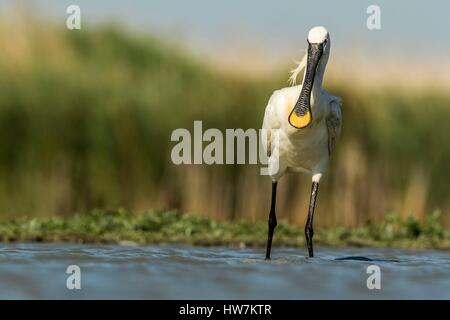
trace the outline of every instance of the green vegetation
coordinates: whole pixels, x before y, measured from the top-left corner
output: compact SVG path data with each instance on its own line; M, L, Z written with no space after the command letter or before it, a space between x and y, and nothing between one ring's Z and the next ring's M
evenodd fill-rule
M0 224L0 241L10 242L14 241L31 242L29 241L57 242L100 243L129 244L161 244L176 243L200 245L264 246L266 241L267 229L266 223L231 222L216 222L208 218L174 212L149 212L139 215L134 215L124 210L110 211L95 210L88 214L78 214L68 218L53 217L49 218L17 219ZM374 224L367 224L355 229L342 227L316 229L315 242L322 245L359 246L388 246L412 248L450 248L450 232L444 230L437 220L440 212L435 212L421 223L413 218L402 220L396 214L388 214L384 223ZM281 221L276 230L275 245L304 246L303 230Z
M192 130L193 120L203 120L203 128L260 128L266 104L273 90L286 86L287 67L269 78L248 78L232 72L225 74L206 66L200 59L153 36L129 34L114 26L97 27L74 31L41 23L35 23L28 17L12 25L0 24L0 221L29 215L31 220L16 220L1 226L0 238L6 240L54 240L113 241L124 239L139 242L181 241L213 243L263 242L270 196L269 178L259 175L258 166L231 165L223 166L176 166L170 161L171 133L176 127ZM450 172L448 168L450 131L450 94L441 90L424 87L413 92L384 86L363 90L343 79L325 83L325 87L344 99L344 119L342 136L328 172L322 183L315 223L319 229L316 240L326 243L357 243L371 240L380 244L401 243L401 239L428 243L426 223L431 217L425 213L438 209L443 213L438 220L446 227L450 227ZM309 178L301 175L285 176L280 184L278 217L300 227L304 222L310 187ZM120 212L103 218L126 224L119 228L98 218L99 227L94 222L99 213L69 218L75 212L88 212L94 208L113 208L118 206L137 213L153 208L165 211L174 209L184 212L195 212L219 221L262 221L255 224L231 224L225 222L218 227L207 219L179 215L181 222L170 222L172 214L157 214L132 217ZM282 224L277 232L280 243L301 244L302 232ZM134 228L148 219L164 219L157 233ZM384 221L384 213L394 209L403 222ZM416 227L419 237L412 239L408 233ZM401 230L384 235L394 225ZM208 227L195 232L203 224ZM416 220L406 220L411 214ZM330 64L340 64L331 59Z

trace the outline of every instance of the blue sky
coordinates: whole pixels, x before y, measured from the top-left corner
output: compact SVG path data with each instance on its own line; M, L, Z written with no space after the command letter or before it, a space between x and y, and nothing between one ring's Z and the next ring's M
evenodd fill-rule
M369 54L389 53L423 55L447 55L450 51L450 1L424 1L388 0L376 1L354 0L330 1L316 0L312 1L286 0L277 1L249 0L244 1L236 0L221 1L195 0L186 1L180 0L152 1L138 0L134 1L106 0L33 0L34 10L39 14L64 23L67 16L65 12L66 7L71 4L78 4L82 10L83 28L112 20L132 29L161 33L199 48L233 46L236 40L247 41L258 45L258 47L274 53L303 47L306 35L310 27L317 25L325 25L331 33L334 47L341 49L355 47ZM366 9L371 3L381 6L381 30L369 31L366 27ZM13 6L17 3L9 0L0 0L0 11Z

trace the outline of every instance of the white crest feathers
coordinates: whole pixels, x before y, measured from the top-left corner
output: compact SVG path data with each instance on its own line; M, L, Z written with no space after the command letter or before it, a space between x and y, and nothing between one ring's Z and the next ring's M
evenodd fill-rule
M307 61L307 55L306 51L303 57L300 61L296 61L297 65L298 66L290 71L290 76L288 80L288 81L292 86L296 84L297 78L300 72L305 68Z

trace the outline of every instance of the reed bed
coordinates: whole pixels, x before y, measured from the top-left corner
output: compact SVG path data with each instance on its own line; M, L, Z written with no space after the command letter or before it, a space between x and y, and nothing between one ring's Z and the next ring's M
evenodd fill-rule
M141 212L149 209L178 210L223 221L245 220L250 222L266 220L269 206L270 179L259 175L258 165L174 165L170 158L172 131L177 128L193 129L193 120L203 120L203 128L260 128L267 101L274 89L286 86L286 70L282 69L269 76L247 77L214 69L202 59L151 35L127 33L117 26L105 26L74 31L28 19L0 23L0 218L67 216L97 208L113 208L122 207L134 212ZM383 221L386 212L397 212L401 218L413 217L423 222L432 211L441 210L440 221L445 227L450 227L450 171L448 167L450 156L450 94L434 86L399 90L393 85L362 88L337 73L328 77L324 87L344 98L344 119L342 137L320 190L316 222L318 226L357 226ZM281 180L278 213L281 218L295 225L303 225L309 196L310 178L302 175L288 175Z

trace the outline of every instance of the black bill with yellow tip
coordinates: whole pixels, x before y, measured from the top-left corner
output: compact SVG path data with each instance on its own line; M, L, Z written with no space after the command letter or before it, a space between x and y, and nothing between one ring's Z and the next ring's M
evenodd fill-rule
M312 121L311 104L310 106L311 95L315 74L321 57L323 53L323 43L313 44L308 42L308 52L305 76L303 82L302 88L298 99L294 107L289 116L288 120L291 125L296 128L299 129L307 127Z

